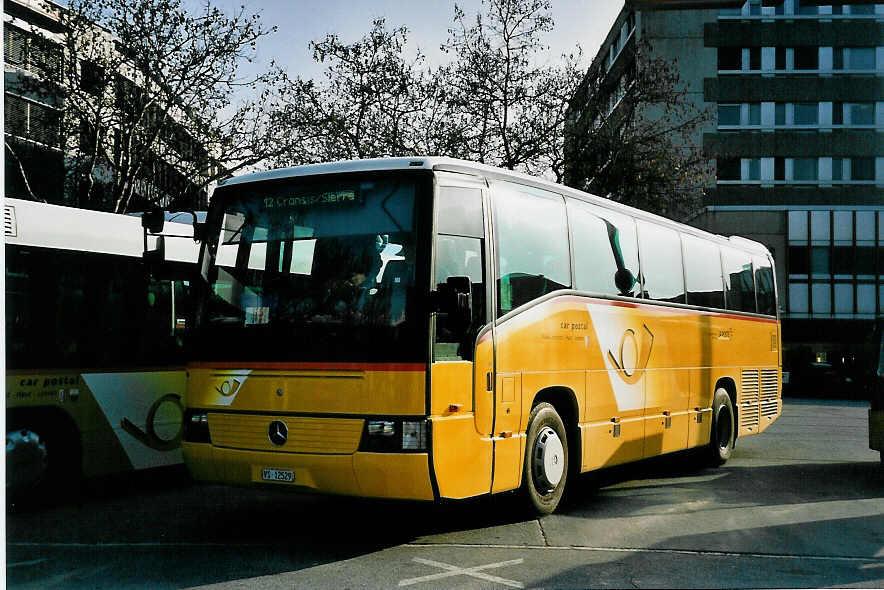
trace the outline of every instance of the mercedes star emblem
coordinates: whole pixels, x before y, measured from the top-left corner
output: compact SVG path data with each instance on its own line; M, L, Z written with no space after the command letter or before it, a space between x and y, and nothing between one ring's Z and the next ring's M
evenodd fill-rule
M270 442L276 446L281 446L285 444L288 436L288 429L285 423L281 421L274 421L269 424L268 434Z

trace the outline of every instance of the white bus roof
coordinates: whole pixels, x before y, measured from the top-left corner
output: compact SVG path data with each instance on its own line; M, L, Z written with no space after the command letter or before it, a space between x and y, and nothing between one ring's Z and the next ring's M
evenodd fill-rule
M140 218L131 216L75 208L10 198L5 198L4 203L4 230L6 244L89 252L141 258L144 250L143 232ZM165 238L166 260L182 262L196 262L198 249L191 237L171 238ZM165 234L193 236L192 225L181 223L167 223ZM156 238L149 237L148 245L153 248Z
M446 171L477 175L529 185L577 198L642 219L649 220L709 239L763 255L770 256L768 249L762 244L740 236L727 237L712 233L639 209L625 205L547 180L518 172L469 161L437 156L415 156L353 160L306 165L241 175L222 182L221 187L253 182L339 173L422 169L438 171Z

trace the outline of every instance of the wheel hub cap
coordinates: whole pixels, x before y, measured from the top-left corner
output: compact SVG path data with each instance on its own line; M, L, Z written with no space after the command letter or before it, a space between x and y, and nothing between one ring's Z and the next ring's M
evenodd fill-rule
M562 441L554 430L548 426L543 428L536 439L533 457L533 463L535 478L535 483L540 491L545 493L555 488L562 479L565 466L565 455Z

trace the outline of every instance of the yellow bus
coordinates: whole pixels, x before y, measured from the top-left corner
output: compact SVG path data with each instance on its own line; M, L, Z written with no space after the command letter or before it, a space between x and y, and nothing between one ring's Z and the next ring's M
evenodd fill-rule
M780 333L772 257L762 245L745 239L720 237L537 178L460 160L422 157L354 161L305 166L242 176L223 183L212 196L200 266L203 278L185 401L184 458L195 480L363 496L422 500L459 499L520 489L533 511L551 513L570 479L578 473L700 446L709 462L719 464L729 458L736 438L764 431L781 413Z
M180 437L183 412L180 400L185 388L184 339L190 312L187 280L157 280L146 274L142 261L144 246L141 223L137 218L8 198L4 204L5 237L6 425L6 491L10 501L68 495L79 478L182 463ZM195 265L197 249L192 239L173 241L167 249L169 264L183 273ZM189 225L174 223L184 233L193 232Z

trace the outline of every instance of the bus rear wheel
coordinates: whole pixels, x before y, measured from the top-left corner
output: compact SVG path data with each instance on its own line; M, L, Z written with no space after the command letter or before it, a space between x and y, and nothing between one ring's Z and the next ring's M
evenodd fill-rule
M553 406L547 403L540 403L532 410L529 420L523 469L522 491L531 508L539 515L551 514L559 504L566 485L569 470L567 437L563 422Z
M7 426L6 439L6 492L8 505L39 506L60 497L66 497L76 493L82 476L78 438L65 422L52 415L40 414L27 414L11 419Z
M23 496L27 491L36 489L47 476L49 467L47 446L45 440L38 433L26 428L22 428L8 431L6 435L6 492L8 497L13 500Z
M718 388L713 399L711 433L710 441L707 454L710 465L719 466L725 463L731 456L734 448L736 436L736 418L732 401L730 396L724 388Z

